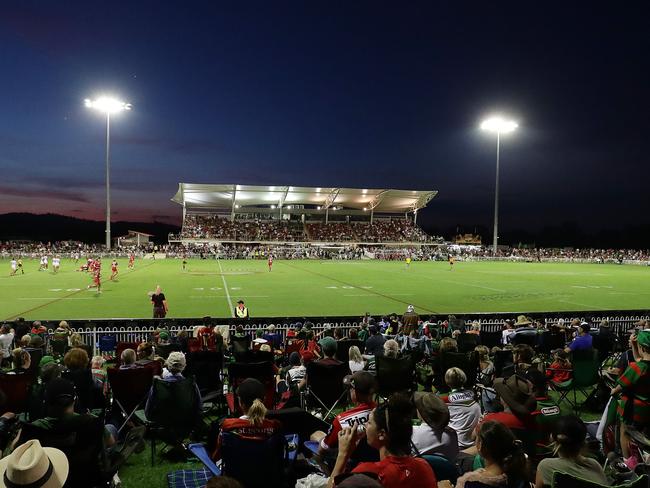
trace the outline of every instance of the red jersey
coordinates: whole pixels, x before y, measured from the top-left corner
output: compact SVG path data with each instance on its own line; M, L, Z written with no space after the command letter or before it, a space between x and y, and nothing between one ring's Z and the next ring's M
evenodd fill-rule
M221 431L217 440L217 444L211 456L214 461L221 459L222 432L227 432L232 433L243 439L263 441L282 431L280 422L276 420L264 419L261 425L257 426L252 424L247 418L230 418L223 421L221 425Z
M359 426L365 426L369 421L370 414L376 405L373 403L369 404L363 403L351 409L336 416L330 427L326 437L321 440L321 446L324 450L338 447L338 436L340 431L345 428L355 428Z
M524 430L529 429L532 425L525 425L518 417L511 413L503 412L496 412L494 413L489 413L485 415L479 424L479 426L483 423L489 421L493 421L498 422L504 425L510 429L519 430Z
M360 463L353 469L352 473L374 473L378 475L378 479L384 488L410 488L433 487L437 486L437 481L434 473L431 467L424 459L407 456L389 456L378 462L372 462Z
M111 266L112 272L116 272L118 266L116 262L113 262Z
M96 272L93 277L93 280L95 284L99 285L100 281L100 273L98 272Z
M274 258L270 257L268 259L268 264L270 267L273 263L273 259Z
M133 256L132 254L129 258L129 262L132 263L134 262L135 258L134 254Z

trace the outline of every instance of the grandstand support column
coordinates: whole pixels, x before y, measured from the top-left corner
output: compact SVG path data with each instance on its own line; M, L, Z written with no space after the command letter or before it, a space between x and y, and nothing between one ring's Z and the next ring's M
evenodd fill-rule
M496 254L498 246L498 212L499 190L499 166L500 144L500 134L501 133L497 132L496 159L496 173L495 192L494 215L493 242L493 252Z
M414 211L414 225L418 224L417 223L417 219L418 211L416 208Z
M328 221L329 207L327 207L326 210L326 217L325 222L327 225Z
M110 193L110 112L106 111L106 116L106 232L106 250L111 251L111 222Z
M371 226L373 224L374 214L374 207L371 207L370 222Z

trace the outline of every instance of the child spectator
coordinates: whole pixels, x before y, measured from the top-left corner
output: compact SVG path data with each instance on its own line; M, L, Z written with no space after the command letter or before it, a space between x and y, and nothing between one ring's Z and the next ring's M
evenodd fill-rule
M546 372L546 376L550 382L551 381L556 384L563 383L570 380L572 376L572 364L568 358L568 354L563 350L556 350L554 354L552 363Z
M464 449L474 445L474 441L472 437L472 433L479 421L481 414L480 405L476 402L473 391L464 388L467 378L464 372L456 366L447 370L444 379L446 384L450 389L449 393L440 397L448 405L450 417L449 426L457 433L459 448Z

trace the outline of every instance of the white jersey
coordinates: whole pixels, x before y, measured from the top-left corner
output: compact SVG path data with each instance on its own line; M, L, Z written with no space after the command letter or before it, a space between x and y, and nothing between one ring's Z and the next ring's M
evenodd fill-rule
M48 258L49 257L45 256L43 258L43 262L46 266L48 263Z
M12 270L16 270L17 266L17 261L15 260L11 260L10 265L11 263L11 268Z
M58 258L53 258L52 263L54 267L59 267L60 265L60 259Z
M46 261L45 262L45 258L43 255L40 260L40 264L43 265L44 265Z

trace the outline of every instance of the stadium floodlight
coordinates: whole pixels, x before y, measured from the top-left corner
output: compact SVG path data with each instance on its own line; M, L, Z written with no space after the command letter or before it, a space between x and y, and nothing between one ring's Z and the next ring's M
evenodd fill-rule
M495 193L494 216L493 241L493 251L496 255L498 244L498 209L499 187L499 170L500 142L501 134L511 133L518 128L518 123L512 120L509 120L500 116L495 116L485 119L480 126L481 130L488 131L497 134L496 157L496 176Z
M110 115L125 111L131 110L131 104L119 100L115 98L102 96L94 100L88 99L84 100L85 106L100 111L106 115L106 205L106 249L111 250L111 234L110 217L111 213L110 206Z

